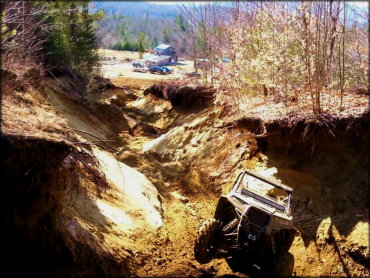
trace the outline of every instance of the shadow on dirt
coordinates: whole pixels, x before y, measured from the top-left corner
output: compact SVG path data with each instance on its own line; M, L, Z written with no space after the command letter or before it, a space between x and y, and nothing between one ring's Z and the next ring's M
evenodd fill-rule
M294 261L294 257L291 253L287 253L274 263L267 263L263 261L257 261L247 257L241 257L237 258L236 256L227 258L226 261L233 272L238 272L246 275L249 277L291 277L293 274ZM229 275L226 277L234 277Z
M2 183L1 221L3 228L4 239L2 251L6 255L3 261L5 272L11 273L15 276L55 276L59 277L74 276L131 275L125 262L118 263L109 252L102 247L103 238L97 241L90 231L85 228L73 217L67 215L64 206L69 191L79 185L74 169L65 166L65 158L71 151L71 146L62 141L58 141L41 138L16 136L0 136L0 152L2 160L0 162L0 173L3 178ZM94 206L96 220L102 227L107 227L109 223L92 201L90 196L81 192L86 205Z
M308 246L311 241L315 241L318 228L321 222L329 217L333 225L342 236L348 236L359 221L367 221L368 213L367 207L368 199L368 167L369 163L368 154L368 116L354 120L341 119L329 133L328 128L313 124L299 124L293 129L286 127L267 125L267 132L271 133L270 137L258 139L258 146L268 158L267 167L278 169L275 177L294 189L293 197L292 210L295 225L301 233L305 246Z

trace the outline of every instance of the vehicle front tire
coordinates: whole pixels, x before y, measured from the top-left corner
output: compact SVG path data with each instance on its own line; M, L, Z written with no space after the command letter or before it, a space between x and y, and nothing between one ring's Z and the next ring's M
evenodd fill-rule
M289 250L294 240L296 234L296 230L295 229L291 229L289 230L285 230L286 239L282 246L281 253L287 253Z
M230 252L230 256L226 259L226 261L228 265L233 272L238 272L246 275L249 277L270 277L268 273L267 276L263 271L259 265L259 261L252 252L248 254L248 253L241 251L232 251L234 252Z
M215 246L215 237L217 233L221 230L222 226L220 221L212 218L205 221L201 226L199 230L195 241L194 252L195 259L200 263L203 264L209 263L215 255L217 251L217 246Z
M294 257L291 253L287 252L286 253L282 253L279 257L274 263L272 269L272 274L271 272L272 277L291 277L293 272L294 264Z

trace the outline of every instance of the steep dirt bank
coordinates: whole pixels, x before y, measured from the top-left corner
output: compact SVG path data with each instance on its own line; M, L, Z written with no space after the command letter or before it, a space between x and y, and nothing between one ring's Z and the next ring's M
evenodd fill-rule
M128 267L117 262L110 253L103 249L101 245L95 243L93 237L73 218L66 216L66 202L69 198L70 192L79 189L79 179L76 167L68 163L67 157L72 152L74 147L62 141L50 140L40 138L19 136L1 136L1 170L3 194L2 211L2 219L4 235L3 251L5 256L4 271L22 276L45 275L61 276L70 275L93 275L105 273L110 275L119 274L130 274ZM74 233L70 233L72 223L74 227Z
M89 276L94 275L185 276L216 275L229 275L246 276L242 269L231 269L224 259L217 259L204 266L194 261L193 246L196 233L203 220L212 216L219 195L228 191L241 169L248 168L266 176L273 176L295 189L293 207L296 227L300 230L290 250L296 260L293 274L304 276L362 276L368 274L368 211L366 207L368 196L368 130L368 116L327 121L321 124L308 120L292 123L280 120L265 121L259 118L230 119L220 107L206 105L194 110L182 105L171 106L170 101L140 91L115 88L99 96L96 108L85 106L70 93L78 90L70 78L58 76L59 82L50 79L42 81L39 89L14 89L3 95L3 114L2 131L8 136L22 139L3 139L14 147L1 149L14 150L4 162L4 170L11 179L7 196L12 200L15 188L22 189L7 206L4 220L8 225L10 262L19 262L31 271L43 270L44 274ZM97 182L82 162L76 162L71 153L89 157L83 161L104 175L106 183ZM23 200L31 192L32 197L28 216L10 217L23 207ZM96 183L106 186L97 191ZM14 244L20 238L24 238L18 246ZM51 195L57 201L49 202ZM88 133L105 140L100 141ZM25 254L22 258L17 257L19 253ZM47 261L49 268L42 268ZM45 208L40 211L32 208Z
M8 271L20 275L75 276L113 276L132 275L136 272L129 265L134 260L135 236L154 230L162 225L160 203L157 190L144 175L116 160L111 152L113 148L106 143L118 144L121 132L127 134L129 127L121 111L109 104L103 112L95 113L96 106L91 108L84 106L79 99L74 97L73 91L76 87L71 78L61 77L57 80L44 79L35 87L22 80L16 80L20 85L16 88L5 83L2 90L1 157L1 170L4 183L4 196L2 222L6 227L6 242L3 249L7 256L6 265Z
M337 275L358 276L367 275L370 261L368 246L368 183L369 155L368 136L369 114L365 114L359 118L349 118L333 119L326 122L296 123L293 127L276 122L266 124L266 132L272 135L258 139L259 147L267 157L266 167L277 169L275 176L295 190L294 216L296 225L300 232L299 242L296 241L291 251L296 253L296 269L297 275Z
M255 171L268 170L273 171L275 177L294 189L293 214L299 233L292 247L291 251L295 257L295 274L303 276L333 275L358 276L368 275L369 258L368 239L368 166L368 132L369 114L365 113L360 117L336 118L315 121L307 120L292 122L284 120L278 120L266 122L245 118L237 121L237 126L242 130L242 134L248 131L263 135L255 137L260 151L259 159L252 159Z

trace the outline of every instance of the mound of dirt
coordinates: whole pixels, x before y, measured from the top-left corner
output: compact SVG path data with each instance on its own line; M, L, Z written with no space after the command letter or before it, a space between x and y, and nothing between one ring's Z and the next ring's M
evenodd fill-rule
M189 109L194 108L202 108L210 106L213 102L215 91L213 88L197 85L199 84L190 84L188 83L184 84L177 82L160 82L162 83L155 84L151 86L144 91L144 95L148 94L152 94L159 98L162 98L166 100L170 101L173 106L178 106Z
M117 86L113 84L110 80L111 79L104 78L99 76L95 76L92 78L92 82L94 82L97 90L100 91L104 91L110 89L117 88Z
M115 160L114 156L96 148L90 148L97 138L110 139L128 127L127 122L118 108L107 104L94 113L81 105L80 100L69 94L63 88L74 82L67 78L64 86L60 85L57 80L47 78L41 81L41 92L28 84L23 92L18 91L13 87L7 86L3 96L2 109L3 115L1 145L1 171L5 181L2 224L7 227L5 231L7 241L3 248L8 257L6 263L8 270L20 275L85 276L99 275L114 276L126 276L134 273L128 263L133 261L131 250L135 250L135 234L137 229L152 230L161 225L161 210L158 193L151 183L139 172ZM97 189L96 162L100 165L100 173L107 178L109 188ZM117 115L114 122L111 115ZM32 133L34 137L24 136ZM59 81L66 77L58 77ZM95 160L88 157L98 157Z
M162 225L160 197L157 190L145 176L136 170L116 160L112 154L95 147L84 151L62 141L20 136L0 136L1 170L3 182L2 222L6 228L5 233L6 240L3 250L7 255L6 264L8 270L20 275L85 276L95 275L116 276L132 275L129 264L132 251L138 249L135 245L135 235L154 230ZM90 173L94 168L86 154L96 158L101 172L106 180L108 187L97 190L98 183L95 176ZM22 268L16 267L22 264Z
M90 271L90 275L98 273L113 274L129 274L128 268L116 263L109 254L98 245L89 245L92 238L90 234L83 230L77 222L75 223L78 237L72 237L68 228L67 219L64 215L65 207L65 202L70 191L79 186L75 168L67 162L66 157L74 148L62 141L48 140L37 138L17 136L2 136L0 140L1 158L1 172L4 199L1 206L4 237L3 251L5 255L4 270L19 275L46 275L58 276L86 274Z

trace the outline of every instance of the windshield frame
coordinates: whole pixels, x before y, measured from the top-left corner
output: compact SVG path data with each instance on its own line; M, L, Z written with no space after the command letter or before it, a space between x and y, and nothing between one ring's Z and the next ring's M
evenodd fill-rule
M252 194L244 193L244 195L251 195L252 199L254 194L260 197L258 198L254 198L263 203L276 208L277 209L281 211L285 211L288 216L290 215L290 209L291 197L292 189L279 183L269 180L267 180L263 177L249 171L245 170L238 175L238 176L233 186L232 191L237 192L241 194L244 190L251 193ZM277 200L276 201L272 199L252 191L248 187L244 189L242 182L246 174L253 177L266 183L282 190L287 194L287 199L288 200L284 201L284 205L280 204L279 204ZM278 206L284 207L284 210L280 210L279 208L275 207ZM276 203L276 206L270 204L267 204L271 202ZM262 198L266 200L266 203L259 199L259 198Z

